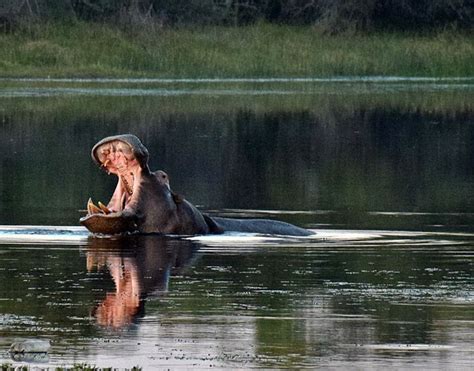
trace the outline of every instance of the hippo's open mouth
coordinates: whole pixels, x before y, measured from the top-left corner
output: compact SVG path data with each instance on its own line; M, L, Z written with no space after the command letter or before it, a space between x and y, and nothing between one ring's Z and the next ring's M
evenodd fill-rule
M94 154L95 158L99 162L101 167L109 174L115 174L118 178L118 182L117 187L108 205L106 206L100 202L96 207L90 198L87 205L88 214L108 214L124 210L129 203L134 193L134 187L137 182L141 172L139 163L134 155L133 150L127 143L118 140L114 140L100 145L95 149Z
M118 178L118 182L114 192L110 200L107 205L100 202L96 206L90 197L87 203L87 215L79 221L93 232L100 233L118 233L126 230L130 230L129 221L122 217L125 211L133 215L133 206L137 198L138 188L142 174L149 172L148 165L148 151L138 139L132 135L120 135L106 138L98 143L93 147L91 155L94 161L109 174L115 174Z

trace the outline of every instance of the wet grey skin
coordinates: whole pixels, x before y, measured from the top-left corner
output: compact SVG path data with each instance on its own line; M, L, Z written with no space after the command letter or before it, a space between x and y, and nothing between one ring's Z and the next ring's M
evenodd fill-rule
M265 219L235 219L215 217L210 217L201 213L195 206L173 192L170 187L168 175L162 171L151 172L148 165L149 153L146 148L136 136L128 134L105 137L93 147L91 153L92 159L109 174L115 174L118 178L118 183L109 203L105 205L99 202L98 207L89 199L87 206L88 215L80 219L80 223L93 233L102 234L119 234L129 232L181 235L219 234L228 231L299 236L309 236L314 232L283 222Z

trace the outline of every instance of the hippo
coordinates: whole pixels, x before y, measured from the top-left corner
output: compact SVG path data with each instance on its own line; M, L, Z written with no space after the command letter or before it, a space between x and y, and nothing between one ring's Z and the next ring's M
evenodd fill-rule
M170 186L169 177L165 172L160 170L152 172L148 165L149 153L147 149L137 137L131 134L123 134L104 138L93 146L91 153L93 161L108 173L116 175L119 181L109 202L106 206L100 202L96 206L90 198L87 204L87 216L80 218L80 223L94 234L151 233L177 235L191 235L220 234L228 231L299 236L307 236L315 234L308 230L284 222L265 219L235 219L209 216L200 212L196 207L179 195L173 192Z

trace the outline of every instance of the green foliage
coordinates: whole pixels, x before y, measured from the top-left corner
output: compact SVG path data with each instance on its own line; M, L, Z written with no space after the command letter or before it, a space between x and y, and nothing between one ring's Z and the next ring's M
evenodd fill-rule
M348 36L336 35L323 35L306 26L286 26L263 23L242 27L211 26L173 29L165 28L154 33L137 31L134 35L109 25L77 22L73 24L51 23L0 36L0 48L2 52L0 63L0 73L4 76L39 76L72 77L103 76L138 77L184 77L188 78L237 77L292 77L353 75L451 76L474 76L474 44L470 35L452 31L422 35L407 33L379 33Z

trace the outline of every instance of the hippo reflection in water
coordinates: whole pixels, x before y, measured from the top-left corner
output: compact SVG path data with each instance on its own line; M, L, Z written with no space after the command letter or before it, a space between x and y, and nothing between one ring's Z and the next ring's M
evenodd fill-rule
M109 174L115 174L118 178L118 182L110 202L106 205L99 202L97 207L89 198L87 206L87 215L80 219L80 223L94 233L107 234L117 234L127 232L152 233L184 235L209 234L218 234L229 231L298 236L307 236L314 233L310 231L284 222L264 219L235 219L216 217L210 217L202 213L190 203L176 194L171 190L167 174L162 171L151 172L148 165L149 152L136 136L129 134L106 137L98 142L92 149L92 159Z
M159 298L167 294L170 277L183 274L194 261L198 246L187 240L173 240L168 237L154 234L155 235L130 235L118 239L90 238L86 249L87 267L87 272L104 271L109 273L115 285L115 290L105 290L105 297L92 309L91 313L95 318L98 325L117 329L140 323L139 319L145 315L145 302Z

